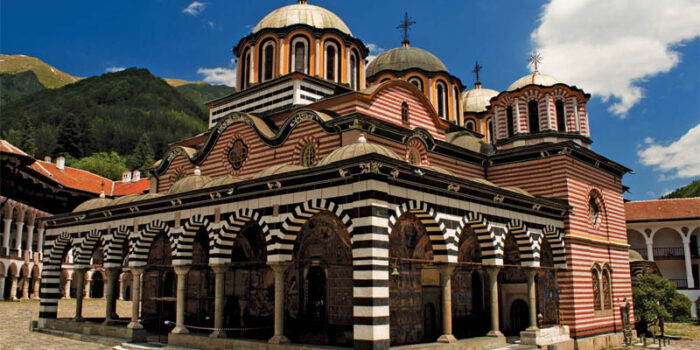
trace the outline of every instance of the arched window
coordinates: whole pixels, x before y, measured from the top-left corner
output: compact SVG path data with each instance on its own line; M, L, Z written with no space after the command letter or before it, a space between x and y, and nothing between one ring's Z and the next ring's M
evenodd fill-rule
M539 117L538 104L536 100L531 100L528 104L528 117L530 133L538 133L540 130Z
M354 50L353 51L350 56L350 87L353 89L358 90L359 88L359 65L358 56Z
M240 88L243 89L247 88L249 83L250 56L250 52L246 49L241 57L242 57L241 62L240 60L241 68L241 79Z
M566 132L566 124L565 119L564 104L562 100L557 100L555 103L557 126L558 131L562 132Z
M310 167L314 165L316 161L316 147L314 142L309 142L305 143L302 147L300 151L300 164L305 167Z
M294 72L300 72L308 74L308 43L305 37L298 37L294 39L293 38L291 47L293 51L291 57L292 62L291 63Z
M601 280L600 271L596 266L592 270L592 277L593 299L593 305L595 311L599 311L602 309L601 296Z
M409 119L409 105L404 100L401 105L401 114L402 122L404 123L408 123Z
M477 131L475 129L475 123L473 119L468 119L465 123L465 127L469 130L473 131Z
M508 137L510 137L514 136L514 127L513 112L513 108L512 106L508 106L506 110L506 120Z
M443 82L439 82L436 84L437 96L437 108L438 116L444 119L447 119L447 112L446 107L447 103L446 88Z
M260 60L261 62L260 81L263 82L274 78L275 66L275 41L269 40L262 45L261 56Z
M611 310L612 308L611 278L609 268L605 267L602 273L602 284L603 310Z
M339 52L338 47L335 43L331 42L326 42L324 46L325 52L325 79L336 82L338 82L339 75Z
M423 87L421 79L417 77L413 77L409 79L408 78L408 82L412 84L422 92L423 92Z
M495 139L493 133L493 123L491 118L490 118L486 120L487 134L487 138L488 142L493 143L494 143Z

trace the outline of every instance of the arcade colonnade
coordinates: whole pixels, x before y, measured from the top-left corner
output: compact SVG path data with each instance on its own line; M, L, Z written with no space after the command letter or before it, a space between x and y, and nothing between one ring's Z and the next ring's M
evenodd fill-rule
M398 327L405 313L390 303L390 294L406 290L404 276L420 286L426 274L436 276L439 300L437 341L454 343L452 305L454 271L471 265L486 272L491 323L487 334L500 337L503 313L499 309L500 281L508 280L498 273L508 269L526 272L529 327L537 327L535 275L540 268L542 246L549 250L550 271L567 266L559 219L543 217L419 193L408 193L413 200L400 196L359 199L357 183L340 186L321 195L321 191L273 196L137 217L50 228L41 286L40 327L45 319L57 318L61 263L72 249L77 279L82 279L98 249L103 251L107 324L114 316L117 277L128 268L131 277L132 317L127 327L134 329L148 328L146 314L153 314L152 299L161 303L174 302L174 334L209 331L211 337L244 336L244 329L269 322L272 326L270 343L294 342L351 345L359 349L388 347L396 332L404 336L406 343L429 341L427 328L419 334L407 334ZM213 295L213 309L203 309L212 315L213 322L201 321L202 327L192 327L192 309L203 302L191 289L208 284L214 287L204 294ZM242 287L261 292L231 304L229 291L241 281L234 275L240 272L248 279ZM301 331L297 322L284 322L304 318L311 321L338 325L322 334ZM477 259L464 260L467 255L460 253L468 230ZM81 320L84 291L78 287L75 319ZM237 255L262 264L242 272ZM269 292L251 282L258 272L259 281L269 281ZM244 314L244 303L249 307L239 322L229 320L233 310ZM327 292L324 296L314 292L309 283ZM346 319L330 319L348 310ZM268 310L264 310L265 300L271 301ZM383 184L390 194L392 185ZM256 311L250 305L260 306Z

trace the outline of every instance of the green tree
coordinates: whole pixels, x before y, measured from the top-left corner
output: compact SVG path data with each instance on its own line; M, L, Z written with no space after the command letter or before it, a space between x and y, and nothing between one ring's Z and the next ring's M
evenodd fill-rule
M21 136L19 144L17 146L31 156L35 156L37 150L35 142L35 132L34 127L28 115L25 114L22 121L20 133Z
M100 152L76 160L66 161L70 166L88 171L113 180L117 180L121 179L122 172L128 170L126 164L126 159L115 152L106 153L108 152Z
M84 153L83 145L84 141L84 134L77 117L71 112L66 119L61 123L58 134L57 146L57 151L64 156L69 154L77 158L83 157Z
M640 321L645 323L647 327L657 325L660 320L664 322L675 320L681 320L689 317L690 311L690 300L686 303L682 300L687 298L676 291L675 285L665 278L656 274L647 272L634 278L633 287L633 298L636 318Z
M132 155L127 158L127 166L131 169L138 169L143 172L150 168L154 161L154 152L147 134L143 133L139 139Z

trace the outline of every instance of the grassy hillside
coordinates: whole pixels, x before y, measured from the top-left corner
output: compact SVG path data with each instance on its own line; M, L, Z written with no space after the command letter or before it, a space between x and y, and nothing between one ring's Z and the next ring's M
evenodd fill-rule
M177 90L182 94L198 104L206 113L208 110L205 105L206 102L229 95L236 91L235 88L223 85L212 85L205 83L192 83L178 86Z
M683 198L700 197L700 179L694 181L687 185L677 189L670 193L660 198L662 199Z
M37 58L21 55L4 55L0 54L0 72L5 73L16 73L28 71L34 72L39 81L45 88L56 88L61 87L67 84L73 83L83 78L72 76L59 70L54 67L49 65Z
M14 74L6 73L0 73L0 108L23 97L32 94L45 88L39 81L35 74L31 71L27 71Z
M197 105L163 80L152 75L148 70L132 68L122 71L84 79L57 89L45 89L4 107L1 126L3 135L24 130L23 125L33 124L32 134L36 145L35 156L54 155L71 150L72 156L79 157L97 152L115 151L123 155L131 154L140 137L146 134L157 158L167 149L167 144L192 136L206 129L207 114ZM23 123L25 114L29 120Z

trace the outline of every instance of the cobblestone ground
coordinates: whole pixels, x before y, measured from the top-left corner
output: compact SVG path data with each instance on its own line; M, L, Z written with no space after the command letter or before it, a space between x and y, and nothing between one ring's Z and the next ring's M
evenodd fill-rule
M37 332L29 332L29 321L38 319L39 303L36 299L19 302L0 301L0 350L84 350L107 350L112 348L104 345L79 341ZM105 317L105 299L85 299L83 307L83 316L87 318L92 317ZM75 299L59 301L59 317L73 317L75 313ZM118 301L117 312L122 317L130 317L131 303L127 301Z

